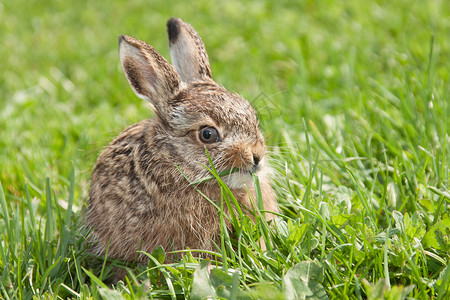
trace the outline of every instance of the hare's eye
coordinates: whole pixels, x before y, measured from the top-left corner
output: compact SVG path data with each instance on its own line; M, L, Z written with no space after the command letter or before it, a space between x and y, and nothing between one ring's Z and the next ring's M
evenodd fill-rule
M217 130L213 127L205 127L207 128L202 128L199 132L199 137L202 142L205 143L209 144L218 142L219 140L219 136Z

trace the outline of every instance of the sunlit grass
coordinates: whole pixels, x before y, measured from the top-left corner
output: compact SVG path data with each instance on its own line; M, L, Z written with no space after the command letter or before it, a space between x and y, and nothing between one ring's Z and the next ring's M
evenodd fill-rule
M0 3L0 30L2 37L0 76L0 298L69 298L211 297L267 299L301 298L312 293L315 298L357 299L448 298L450 283L450 249L449 132L450 8L445 1L344 1L302 1L296 4L286 1L217 2L131 1L92 2L28 1L15 0ZM223 197L217 201L218 217L233 224L234 232L223 231L222 239L209 263L196 260L189 252L202 249L188 249L181 262L163 265L167 249L159 248L151 253L148 268L92 256L86 249L86 233L81 227L82 209L87 199L90 173L101 150L125 127L152 115L127 85L118 62L117 35L127 34L149 42L165 57L169 57L165 27L166 20L173 16L181 17L194 26L203 38L209 54L214 78L229 89L241 93L257 108L270 152L270 161L274 169L274 186L281 210L279 219L268 223L256 212L254 221L238 212L229 218L221 213L223 206L235 207L234 198L211 165L211 176L220 182ZM105 280L115 265L129 270L128 280L112 286ZM261 239L265 242L268 252L261 250Z

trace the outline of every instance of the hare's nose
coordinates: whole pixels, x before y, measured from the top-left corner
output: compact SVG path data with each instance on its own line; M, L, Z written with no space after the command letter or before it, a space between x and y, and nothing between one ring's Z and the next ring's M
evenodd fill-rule
M256 154L254 154L253 157L253 161L255 166L259 164L260 160L260 156Z
M259 155L255 154L253 154L253 163L254 163L252 168L252 172L256 173L261 167L259 164L261 160L261 157Z

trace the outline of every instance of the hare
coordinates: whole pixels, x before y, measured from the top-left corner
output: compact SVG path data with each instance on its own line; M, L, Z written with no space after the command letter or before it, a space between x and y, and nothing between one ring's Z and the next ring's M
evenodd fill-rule
M167 251L189 249L216 250L215 246L220 240L220 224L217 209L200 192L220 205L220 189L216 181L208 181L193 187L185 177L193 181L210 176L204 165L210 165L205 151L206 147L217 170L221 171L238 167L238 172L227 175L224 180L243 207L256 207L251 173L255 172L259 177L265 211L277 212L277 204L269 179L270 170L267 164L265 142L259 126L255 111L249 103L238 95L232 93L213 81L208 57L203 42L193 27L177 18L172 18L167 23L167 27L172 65L153 48L146 43L128 36L119 36L120 61L127 79L136 95L150 103L155 113L153 118L139 122L125 129L99 156L91 177L90 198L87 209L86 224L91 229L95 252L104 255L108 248L108 256L127 261L145 263L149 260L139 250L151 253L159 244ZM267 212L266 219L272 219L273 215Z

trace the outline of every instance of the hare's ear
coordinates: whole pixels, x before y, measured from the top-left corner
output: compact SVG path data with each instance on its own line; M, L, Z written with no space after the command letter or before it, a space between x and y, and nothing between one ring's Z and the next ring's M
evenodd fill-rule
M171 18L167 23L167 29L169 40L170 53L173 65L174 65L183 82L188 83L196 81L207 81L212 79L211 71L208 56L203 41L191 25L188 24L177 18Z
M128 36L120 36L119 37L119 51L121 64L125 74L133 90L137 96L152 103L157 110L163 108L167 100L177 92L181 82L178 74L171 64L153 48L146 43Z

